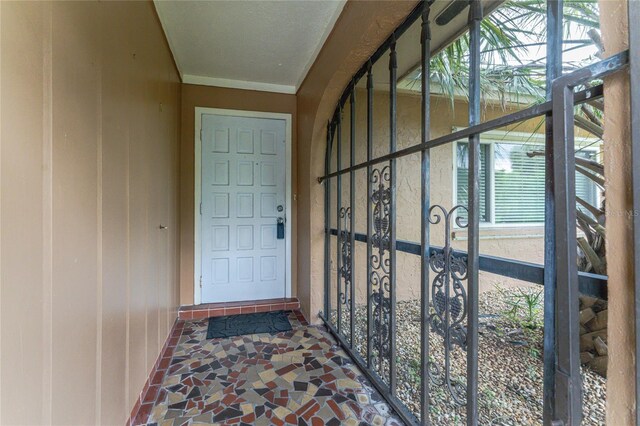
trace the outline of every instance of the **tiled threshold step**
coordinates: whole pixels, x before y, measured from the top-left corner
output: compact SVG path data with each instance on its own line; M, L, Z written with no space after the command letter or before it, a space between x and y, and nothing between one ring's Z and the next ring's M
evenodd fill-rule
M229 315L266 312L285 310L291 310L296 311L300 309L300 304L298 298L278 298L272 299L236 302L215 303L195 305L182 306L179 311L179 319L184 320L199 319Z

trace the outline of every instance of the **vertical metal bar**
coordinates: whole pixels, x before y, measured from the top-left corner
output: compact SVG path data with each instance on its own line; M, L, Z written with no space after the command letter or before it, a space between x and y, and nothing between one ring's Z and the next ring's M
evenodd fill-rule
M553 135L552 114L547 114L545 121L546 132L545 149L545 221L544 244L544 348L543 352L544 372L543 385L544 389L543 404L543 421L545 425L550 426L554 418L556 351L556 296L555 219L553 149ZM552 97L552 81L562 74L562 28L563 4L562 0L547 0L547 53L546 76L546 98L550 101Z
M633 233L634 273L635 305L635 324L636 394L636 426L640 426L640 369L639 365L640 361L640 192L640 145L640 25L640 2L635 0L629 0L628 5L629 39L629 61L631 116L631 150L632 172L631 191L633 195Z
M389 376L390 393L395 396L397 383L396 374L396 215L396 195L397 179L396 158L390 159L390 212L389 216L390 236L389 256L390 260L390 272L389 274L390 292L389 347L389 361L390 369ZM397 59L395 35L392 35L392 41L390 46L389 67L390 91L390 153L396 152L397 124Z
M325 290L324 299L324 316L328 321L330 318L330 179L326 179L324 182L324 193L325 203L324 207L325 221L325 241L324 254L325 258L324 269L324 286ZM330 171L332 131L330 121L327 126L327 140L325 164L325 172Z
M341 198L342 192L341 183L342 175L338 174L336 177L336 189L337 205L336 204L337 223L337 292L336 290L337 308L336 312L337 316L336 322L338 332L341 332L341 289L342 285L341 268L341 250L342 246L341 227L341 217L342 202ZM337 162L336 169L338 172L341 168L341 152L342 126L341 122L342 118L342 107L339 105L338 110L336 126L337 154Z
M557 368L556 373L555 417L566 425L579 425L581 421L581 381L579 363L579 293L577 268L576 229L575 172L574 132L574 101L573 88L559 83L557 79L553 86L553 99L554 177L556 241L556 288L557 324L562 326L556 327Z
M350 210L351 214L350 221L350 246L351 254L350 277L350 338L351 348L355 347L354 337L355 335L355 322L354 320L356 303L355 282L355 203L355 193L356 189L355 180L355 170L350 170ZM354 80L350 100L350 166L353 167L355 163L355 155L356 119L355 110L356 106L355 101L356 92L355 87L355 82Z
M368 164L366 173L367 183L367 278L367 341L366 343L367 367L371 369L372 343L371 339L372 333L373 314L372 307L372 285L371 281L372 269L371 261L372 253L372 240L371 236L373 232L372 198L373 192L371 181L372 166ZM367 161L372 160L373 144L373 85L372 64L369 60L367 76Z
M469 164L468 187L469 196L468 217L468 283L467 354L467 425L478 425L478 334L479 240L479 179L480 157L480 136L476 134L469 137ZM481 0L471 0L469 13L470 39L469 97L469 125L472 126L480 123L480 27L483 13Z
M421 390L421 422L425 425L430 425L429 412L429 383L428 374L429 352L429 266L430 230L429 226L430 190L430 150L422 150L421 163ZM422 14L421 51L421 134L422 141L428 141L430 137L430 46L431 38L429 16L431 3L426 3Z

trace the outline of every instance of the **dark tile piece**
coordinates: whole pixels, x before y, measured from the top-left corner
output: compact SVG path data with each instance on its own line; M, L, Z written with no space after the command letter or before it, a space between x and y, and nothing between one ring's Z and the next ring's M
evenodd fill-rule
M319 389L318 390L314 396L317 398L318 397L332 396L333 394L333 392L332 391L324 387Z
M211 369L211 366L207 364L205 364L201 366L194 369L193 371L199 373L201 373L207 371Z
M177 392L177 391L183 387L183 385L181 384L178 384L171 386L166 389L170 391L173 393Z
M187 397L189 399L190 399L201 396L201 393L199 388L198 387L194 387L189 393Z
M171 411L171 409L175 409L184 410L186 407L187 403L186 399L185 401L183 401L169 405L168 407Z
M223 410L218 414L213 417L213 421L215 422L219 422L232 419L239 417L243 415L243 412L239 410L232 408L227 408Z
M306 391L308 387L308 383L304 382L293 381L294 387L294 389L297 391Z
M318 387L322 385L323 383L323 382L320 378L317 378L310 380L310 383Z
M340 404L347 401L348 399L344 396L340 394L337 394L333 396L333 400Z

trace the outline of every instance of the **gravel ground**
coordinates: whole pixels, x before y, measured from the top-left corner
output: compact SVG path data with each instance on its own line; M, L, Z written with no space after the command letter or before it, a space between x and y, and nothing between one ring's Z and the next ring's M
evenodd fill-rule
M538 289L524 287L505 291L488 291L480 295L479 382L479 397L480 425L542 425L543 370L542 357L543 332L541 328L532 329L523 325L525 318L522 311L515 315L505 315L509 307L509 295L518 290L528 294L537 293ZM419 414L420 356L420 304L418 300L398 302L397 313L397 352L398 396L415 414ZM605 410L606 380L591 370L582 368L584 425L605 425ZM458 425L465 423L465 408L452 403L450 395L444 387L431 385L431 423L442 425ZM356 311L356 348L361 354L365 354L366 307L358 307ZM456 346L450 356L452 376L459 378L464 382L466 373L466 353ZM430 333L430 359L442 370L444 362L443 340L438 334ZM533 316L538 324L542 324L542 311L537 311ZM348 321L343 321L343 329L348 330Z

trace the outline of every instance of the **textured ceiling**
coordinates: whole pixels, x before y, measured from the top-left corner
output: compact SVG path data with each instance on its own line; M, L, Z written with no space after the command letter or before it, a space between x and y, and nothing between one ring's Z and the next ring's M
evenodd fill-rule
M331 30L344 5L345 0L249 1L245 0L227 1L173 1L155 0L155 5L178 67L184 82L290 93L295 93Z

